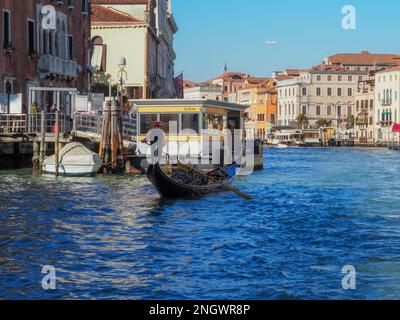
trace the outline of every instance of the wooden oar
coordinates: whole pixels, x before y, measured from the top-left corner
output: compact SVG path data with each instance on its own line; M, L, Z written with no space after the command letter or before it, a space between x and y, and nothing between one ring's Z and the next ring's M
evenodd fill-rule
M204 178L212 180L213 182L218 184L220 185L227 190L228 190L234 193L248 201L252 200L252 197L242 192L238 189L232 186L227 183L219 181L216 179L212 177L207 175L201 171L189 165L181 163L178 159L178 163L183 166L185 166L190 169L198 173L204 177Z

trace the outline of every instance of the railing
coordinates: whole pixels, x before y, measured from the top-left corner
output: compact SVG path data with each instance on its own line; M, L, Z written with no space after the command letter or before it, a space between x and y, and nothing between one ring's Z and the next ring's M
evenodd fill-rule
M0 114L0 134L13 135L22 134L27 133L27 115L2 114Z
M384 106L390 106L392 104L392 100L390 99L385 99L381 101L381 105Z
M37 134L41 133L42 129L42 113L34 113L36 114L26 115L0 114L0 134L10 135L27 134ZM55 133L56 131L55 122L56 124L56 113L49 113L44 115L44 129L45 133ZM65 115L60 113L60 134L69 133L71 129L71 125L72 119Z
M101 131L102 121L102 117L99 115L94 115L78 113L73 114L73 125L74 131L78 131L91 133L100 135Z
M37 134L42 132L42 113L36 113L28 116L28 128L27 133L32 134ZM45 133L56 133L56 113L47 113L43 115L45 116L44 123L44 129ZM68 133L71 131L72 122L72 118L60 113L60 120L59 118L60 127L59 131L61 134Z
M101 134L101 130L103 118L102 115L96 114L89 114L75 113L73 116L73 125L74 131L84 132L99 135ZM137 131L137 121L136 114L132 113L133 114L124 115L122 120L123 126L123 133L124 139L131 141L136 141Z
M50 55L44 55L39 58L38 64L40 72L45 73L49 73L58 75L62 75L70 77L77 77L77 63L74 61L65 59Z

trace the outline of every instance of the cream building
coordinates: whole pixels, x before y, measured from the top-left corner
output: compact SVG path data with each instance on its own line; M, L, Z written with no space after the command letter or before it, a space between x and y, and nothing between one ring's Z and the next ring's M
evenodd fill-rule
M92 59L92 65L111 75L112 80L116 83L120 78L120 70L118 64L119 57L126 57L127 63L123 78L128 97L133 99L152 98L174 98L176 94L174 84L174 65L176 57L173 47L174 34L178 31L173 15L171 5L171 0L134 0L130 1L114 0L92 0L92 36L94 47L94 51Z
M378 143L386 143L391 141L392 137L391 130L394 124L400 123L400 101L399 97L400 89L400 66L392 68L382 71L381 71L376 74L376 83L375 98L376 102L375 115L376 122L375 133L375 138Z
M355 130L355 142L362 144L375 144L375 126L376 122L375 115L375 80L374 76L370 76L367 80L360 81L355 96L356 105Z
M317 121L324 120L328 123L338 127L344 124L350 115L354 115L355 109L355 100L354 96L358 86L358 82L367 78L369 72L361 71L344 70L344 68L325 65L321 65L306 71L302 71L298 77L285 76L278 79L278 124L285 126L297 127L297 119L300 114L305 115L308 121L307 127L311 127L316 126Z
M208 84L206 83L202 83L200 84L194 84L194 85L190 87L186 87L184 90L184 99L195 100L200 100L204 99L211 100L221 101L223 100L222 95L223 97L222 86Z

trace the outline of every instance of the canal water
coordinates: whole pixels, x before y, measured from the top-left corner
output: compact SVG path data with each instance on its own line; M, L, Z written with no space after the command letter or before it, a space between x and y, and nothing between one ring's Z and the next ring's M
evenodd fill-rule
M145 178L140 177L101 177L86 179L42 177L24 171L0 172L0 299L342 299L379 299L400 298L400 153L371 149L266 149L265 154L265 171L238 179L234 184L254 197L254 201L246 202L232 194L226 193L194 201L162 201ZM56 290L44 291L41 285L44 265L55 266L57 279ZM356 290L342 289L342 268L347 265L354 266L356 272Z

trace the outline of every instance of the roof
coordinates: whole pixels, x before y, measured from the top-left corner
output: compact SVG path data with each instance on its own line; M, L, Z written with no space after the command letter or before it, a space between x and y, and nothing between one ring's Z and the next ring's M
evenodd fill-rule
M240 104L232 103L224 101L220 101L203 99L189 100L191 99L155 99L151 100L149 99L145 100L144 99L140 100L129 100L140 107L157 107L157 108L182 106L187 107L194 106L209 107L223 109L227 110L242 111L246 110L248 107Z
M400 71L400 66L395 66L397 67L394 67L384 70L377 72L377 74L381 73L385 73L390 72Z
M92 24L96 25L142 25L146 24L144 20L138 19L128 14L118 10L114 8L96 5L92 6Z
M367 51L363 51L360 53L355 54L351 53L342 53L331 56L327 58L327 63L331 64L354 65L361 65L390 64L396 64L400 65L400 55L394 54L372 54Z
M147 4L148 0L92 0L92 4L97 4L112 5L117 4L115 5L122 4L122 5L129 4Z
M193 88L198 86L199 84L192 81L186 80L184 80L183 83L183 85L185 89L188 88Z
M214 81L217 80L221 80L223 79L227 81L228 80L232 80L232 78L237 77L241 78L242 79L246 77L248 75L243 73L237 72L227 72L218 76L207 81L208 82Z

